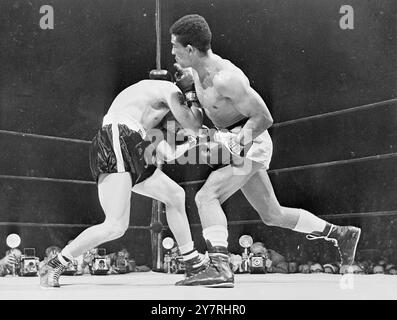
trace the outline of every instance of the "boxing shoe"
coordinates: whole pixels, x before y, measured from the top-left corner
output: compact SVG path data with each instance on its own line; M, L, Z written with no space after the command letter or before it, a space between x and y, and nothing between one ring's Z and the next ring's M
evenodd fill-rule
M185 262L185 275L186 277L190 277L204 270L209 266L210 260L208 256L199 254L198 256Z
M179 286L184 285L186 279L190 278L195 275L206 269L209 265L210 264L210 260L207 255L201 255L201 254L196 257L192 259L185 261L184 260L185 270L185 279L182 280L175 283L175 285Z
M44 263L44 265L40 268L39 272L40 282L40 286L43 288L60 287L59 282L60 275L67 269L68 263L59 253L58 255Z
M230 267L229 257L226 247L212 247L211 245L208 251L210 261L208 265L203 269L199 271L194 273L187 277L183 280L176 283L176 285L181 286L195 286L218 287L223 287L227 288L234 287L234 275Z
M310 240L321 238L333 242L334 246L338 249L341 261L341 265L352 265L354 261L356 252L357 244L358 244L361 232L361 229L356 227L350 226L340 226L332 225L329 232L326 236L309 235L305 236Z

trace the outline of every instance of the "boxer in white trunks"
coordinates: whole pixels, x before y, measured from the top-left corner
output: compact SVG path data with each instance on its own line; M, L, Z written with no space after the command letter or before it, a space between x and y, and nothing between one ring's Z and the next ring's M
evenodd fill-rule
M192 76L198 101L211 121L220 131L217 139L222 140L233 156L233 163L213 171L195 197L211 262L208 267L177 283L179 285L199 285L225 287L234 287L234 277L229 265L228 252L228 237L227 220L220 205L239 189L258 213L265 224L290 229L307 234L308 240L321 238L333 242L339 251L342 264L352 264L361 230L355 227L333 225L303 209L283 207L278 202L267 172L272 154L272 142L267 130L273 123L272 117L265 103L258 93L251 87L248 79L239 68L229 61L213 53L211 46L212 33L204 18L194 13L181 18L170 27L172 51L182 78Z

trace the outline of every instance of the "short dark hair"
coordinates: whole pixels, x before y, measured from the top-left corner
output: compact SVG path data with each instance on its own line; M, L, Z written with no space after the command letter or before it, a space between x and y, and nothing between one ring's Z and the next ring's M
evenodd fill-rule
M186 15L177 20L170 28L170 34L174 34L179 42L184 46L190 45L196 48L200 51L205 53L211 48L211 44L212 34L209 26L205 19L201 16L197 14L192 14L190 15Z

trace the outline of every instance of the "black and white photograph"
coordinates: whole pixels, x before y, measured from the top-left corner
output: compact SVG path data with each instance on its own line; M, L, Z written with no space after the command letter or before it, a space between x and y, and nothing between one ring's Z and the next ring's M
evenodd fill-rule
M254 309L250 302L313 300L332 301L397 300L397 1L390 0L60 0L0 0L0 300L120 300L142 303L145 316L185 318L247 316Z

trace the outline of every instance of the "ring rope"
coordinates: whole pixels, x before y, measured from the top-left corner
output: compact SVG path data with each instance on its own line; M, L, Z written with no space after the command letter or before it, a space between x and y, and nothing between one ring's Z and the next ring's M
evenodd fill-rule
M352 112L363 111L371 108L378 107L389 104L389 103L393 103L397 102L396 98L388 100L382 101L381 101L369 104L358 106L342 110L335 111L316 115L300 118L286 121L273 124L271 128L269 129L276 128L277 128L297 123L307 121L315 120L328 117L341 115L344 114Z
M67 142L81 143L84 144L89 144L92 142L85 140L68 138L52 136L42 135L30 133L19 132L4 130L0 130L0 134L5 134L19 136L37 138L51 140Z

